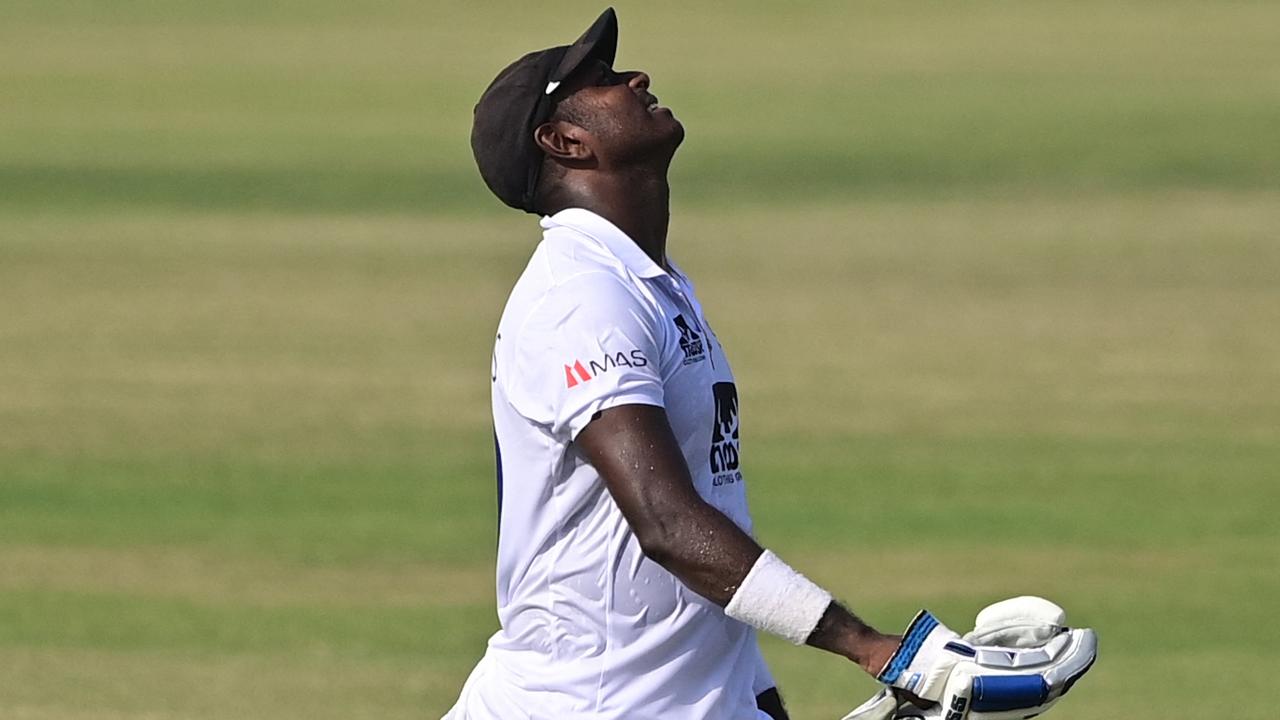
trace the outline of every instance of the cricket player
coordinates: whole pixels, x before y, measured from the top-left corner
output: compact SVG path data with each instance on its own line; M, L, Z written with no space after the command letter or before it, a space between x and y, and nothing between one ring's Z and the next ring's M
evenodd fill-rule
M544 236L514 288L498 325L492 363L492 408L497 451L498 497L497 602L500 625L446 720L589 719L785 720L787 714L757 643L757 630L836 653L926 706L942 698L941 685L961 655L942 646L960 638L923 611L903 637L877 632L753 538L739 433L739 397L732 368L689 279L667 253L669 206L668 168L685 135L683 126L652 92L648 74L613 69L618 33L615 13L608 8L575 43L526 54L499 73L475 106L471 144L482 179L504 204L540 216Z

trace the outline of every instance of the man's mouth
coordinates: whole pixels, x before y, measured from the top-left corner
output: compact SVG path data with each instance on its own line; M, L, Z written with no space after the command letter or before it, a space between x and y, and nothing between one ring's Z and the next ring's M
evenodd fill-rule
M647 110L651 113L655 112L661 109L667 109L662 107L658 103L658 99L652 95L648 95Z

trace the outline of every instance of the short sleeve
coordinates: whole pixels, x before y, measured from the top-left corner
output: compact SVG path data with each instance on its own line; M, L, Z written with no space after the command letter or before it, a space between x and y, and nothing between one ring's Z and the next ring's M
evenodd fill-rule
M531 311L515 340L511 378L506 388L508 400L518 413L535 422L548 426L553 434L573 439L590 421L594 414L607 408L629 404L664 406L663 389L659 370L660 346L656 312L620 279L601 271L576 276L552 288Z

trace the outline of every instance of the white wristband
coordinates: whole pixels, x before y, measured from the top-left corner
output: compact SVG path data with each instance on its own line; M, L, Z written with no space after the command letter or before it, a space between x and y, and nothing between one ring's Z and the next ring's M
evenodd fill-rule
M725 614L760 630L778 635L797 645L803 644L815 628L831 602L832 596L789 566L769 550L765 550L752 567L725 608Z

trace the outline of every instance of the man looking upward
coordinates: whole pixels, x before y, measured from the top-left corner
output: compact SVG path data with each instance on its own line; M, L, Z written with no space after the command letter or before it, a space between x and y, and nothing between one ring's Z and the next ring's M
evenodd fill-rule
M494 350L492 400L499 475L498 611L501 625L447 718L454 720L649 718L786 718L778 693L759 651L755 631L760 629L845 656L875 675L899 650L899 638L873 630L753 539L740 451L738 394L725 350L711 329L690 281L666 253L669 209L668 167L685 134L680 122L658 102L645 72L613 70L618 25L610 8L574 44L526 54L499 74L476 105L471 143L484 182L506 205L542 216L543 238L514 288L501 318Z

